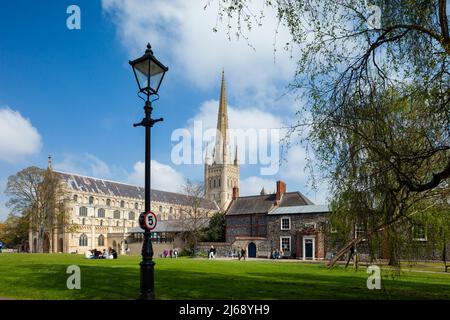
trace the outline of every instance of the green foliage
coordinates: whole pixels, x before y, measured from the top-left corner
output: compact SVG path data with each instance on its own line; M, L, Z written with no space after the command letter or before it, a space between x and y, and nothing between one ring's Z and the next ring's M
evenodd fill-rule
M206 231L206 235L205 236L204 241L209 242L221 242L225 241L225 214L221 212L216 212L211 218L209 223L209 227Z

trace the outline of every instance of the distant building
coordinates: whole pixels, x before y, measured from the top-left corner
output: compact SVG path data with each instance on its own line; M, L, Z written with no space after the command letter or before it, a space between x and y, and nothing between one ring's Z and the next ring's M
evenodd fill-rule
M129 230L138 226L138 216L144 209L144 188L137 186L101 179L83 176L75 174L53 171L59 177L66 188L69 195L68 205L69 213L68 225L76 230L67 232L66 228L50 230L44 235L44 252L84 253L86 250L95 248L101 250L111 247L122 254L128 245ZM184 219L181 209L189 210L189 196L181 194L151 189L151 210L156 213L161 228L166 222ZM214 202L207 199L202 199L200 206L210 216L219 210ZM36 252L37 244L37 234L30 230L30 252ZM154 236L156 241L158 236L155 232Z
M275 250L282 251L284 257L308 260L324 259L326 255L325 230L327 222L326 215L329 211L327 205L316 205L300 192L287 192L285 182L277 181L275 194L266 194L263 188L260 195L239 197L239 188L234 188L232 201L226 213L226 241L234 251L243 247L247 253L248 257L262 257L269 258Z
M233 161L232 158L229 141L227 103L226 98L224 72L222 72L221 90L218 115L216 140L211 159L208 149L206 151L204 169L204 185L206 198L217 203L223 213L227 208L232 199L232 191L234 187L239 188L240 180L240 167L238 161L238 150L236 145L234 159Z

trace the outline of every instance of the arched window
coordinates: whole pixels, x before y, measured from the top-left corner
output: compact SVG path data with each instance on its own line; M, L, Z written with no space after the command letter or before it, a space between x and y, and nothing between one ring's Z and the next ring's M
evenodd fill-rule
M174 208L170 207L169 211L172 215L173 211L173 209Z
M120 219L120 211L119 210L115 210L113 214L114 219Z
M79 210L79 215L82 216L87 216L87 208L85 207L80 207Z
M120 225L120 221L117 221L116 226L119 227Z
M100 220L100 226L103 226L103 220Z
M162 206L159 206L159 212L162 212Z
M134 204L134 207L137 211L139 208L139 204L137 202Z
M214 178L213 183L214 189L216 186L216 180Z
M101 208L99 209L98 210L98 217L100 218L104 218L105 216L105 209Z
M86 235L86 234L83 233L80 237L79 240L79 246L88 246L88 239Z
M106 204L108 207L111 206L111 201L112 200L108 199L106 200Z
M133 212L129 212L129 220L135 220L135 213Z
M76 195L73 196L73 201L76 202L78 201L78 196Z
M103 235L100 235L98 238L98 246L104 246L105 240Z
M82 221L82 225L85 225L85 218L83 218Z
M120 203L120 207L123 208L125 207L125 201L122 200Z
M221 184L221 179L219 177L218 181L218 185L220 188Z
M95 197L91 196L89 198L89 204L93 204L94 202L94 198Z

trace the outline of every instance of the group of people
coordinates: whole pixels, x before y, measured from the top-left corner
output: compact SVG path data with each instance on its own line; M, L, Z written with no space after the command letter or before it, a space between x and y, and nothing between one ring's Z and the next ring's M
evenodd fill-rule
M284 253L282 249L280 250L277 249L273 251L271 257L273 259L281 259L284 255Z
M167 258L167 257L174 258L178 258L178 250L176 249L172 249L174 250L170 249L170 250L164 249L162 255L162 257Z
M85 258L90 259L117 259L118 256L116 250L109 247L109 249L108 250L104 249L103 251L99 251L96 249L86 251L85 256Z

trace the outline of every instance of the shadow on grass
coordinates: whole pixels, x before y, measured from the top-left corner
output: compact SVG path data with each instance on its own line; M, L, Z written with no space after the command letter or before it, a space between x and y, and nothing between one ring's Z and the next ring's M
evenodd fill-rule
M383 279L382 290L368 290L366 286L367 274L337 270L326 271L320 268L303 272L253 272L246 270L240 273L233 273L222 266L209 265L209 272L189 270L180 270L182 265L167 264L155 269L155 292L158 299L303 299L450 299L450 284L429 284L408 278L399 280ZM135 264L129 264L103 265L102 261L96 261L91 264L83 261L79 265L81 269L81 290L69 290L66 286L67 279L70 275L66 273L67 264L22 264L14 266L14 273L4 274L1 280L0 295L28 299L136 299L139 288L139 267Z

